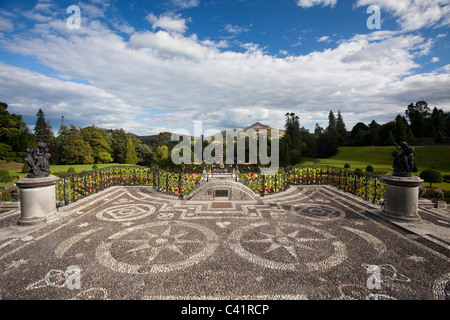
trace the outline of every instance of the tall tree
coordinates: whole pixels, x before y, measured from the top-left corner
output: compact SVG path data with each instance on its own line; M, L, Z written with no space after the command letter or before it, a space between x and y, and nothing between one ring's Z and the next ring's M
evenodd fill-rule
M61 130L61 134L57 137L57 144L60 158L60 162L64 164L91 164L95 161L92 156L92 149L88 143L84 141L79 129L71 124L69 129L66 127Z
M38 112L37 115L37 119L35 125L34 132L36 139L36 141L45 143L48 145L54 145L55 143L55 137L51 127L50 122L46 121L45 119L45 115L41 108Z
M93 153L94 163L109 163L113 161L111 154L112 151L110 146L107 141L107 139L109 136L107 132L103 129L93 126L82 128L80 131L83 138L85 142L86 142L91 146Z
M394 137L396 141L397 142L401 142L406 141L407 136L408 124L405 118L399 114L399 115L396 116L395 121L395 126L393 132Z
M338 137L339 145L344 145L347 139L347 137L348 133L340 110L339 109L338 113L335 126Z
M414 104L410 104L405 112L408 119L410 123L410 127L414 134L416 138L423 138L432 136L432 132L430 132L430 125L428 120L430 116L430 109L427 102L423 101L419 101Z
M444 134L446 130L445 120L446 116L444 111L435 107L432 112L430 116L430 121L431 127L433 131L433 136L435 137L440 136L444 136Z
M296 113L286 113L286 121L285 126L286 132L285 137L282 138L288 143L288 147L290 151L290 159L292 164L298 164L301 160L302 152L302 148L303 144L301 131L299 117L294 114Z
M5 102L0 102L0 142L3 150L10 150L7 152L3 152L0 157L17 161L22 161L26 153L26 149L30 146L35 146L36 144L34 136L29 130L27 126L23 121L21 115L10 114L8 110L8 106Z
M113 156L114 154L114 160L119 163L125 164L137 164L137 157L132 137L129 133L127 133L122 129L116 129L111 133Z
M326 132L330 134L336 134L336 118L332 110L329 113L328 117L329 121L328 126L326 129Z

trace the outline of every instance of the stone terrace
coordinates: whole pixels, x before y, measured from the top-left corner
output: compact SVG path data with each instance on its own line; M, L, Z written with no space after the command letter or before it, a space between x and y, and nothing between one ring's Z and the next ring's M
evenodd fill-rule
M0 299L147 299L151 300L190 299L264 299L268 300L341 299L449 299L450 276L450 216L448 212L422 208L419 212L424 221L421 225L402 225L385 220L380 216L378 207L327 186L295 186L282 193L255 200L237 201L189 201L156 192L150 187L113 187L60 209L60 218L50 224L31 227L15 226L19 213L17 209L0 214ZM370 266L377 266L381 282L373 288L375 271ZM74 280L75 270L79 270L79 288Z

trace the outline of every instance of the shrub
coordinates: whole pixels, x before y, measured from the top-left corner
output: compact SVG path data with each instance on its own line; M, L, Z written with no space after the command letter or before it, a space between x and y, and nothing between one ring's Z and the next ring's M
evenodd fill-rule
M366 168L366 172L374 172L375 171L373 167L374 166L368 165Z
M98 165L96 164L95 163L92 167L92 169L96 170L97 168L98 170Z
M344 168L351 168L350 164L346 163L344 166Z
M450 175L444 175L443 177L443 181L449 183L450 183Z
M54 175L60 178L68 176L72 174L72 173L65 171L61 172L57 172L51 173Z
M425 193L426 198L435 198L439 199L444 197L444 192L439 188L427 188L427 191L426 189Z
M8 171L6 170L0 170L0 182L6 182L4 183L12 182L13 180Z
M25 163L22 167L21 172L24 173L28 173L28 165Z
M76 173L75 169L73 167L69 167L71 168L68 168L67 172L74 174Z
M444 181L440 172L434 169L428 169L426 170L425 170L420 173L420 178L422 179L426 182L430 183L430 188L432 187L432 183L441 183Z

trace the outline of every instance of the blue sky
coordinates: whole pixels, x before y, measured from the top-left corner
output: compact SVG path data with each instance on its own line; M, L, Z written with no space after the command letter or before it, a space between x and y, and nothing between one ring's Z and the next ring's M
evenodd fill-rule
M391 121L399 113L403 114L408 104L421 100L427 101L431 106L450 111L450 61L449 48L450 2L446 0L398 0L286 0L282 1L248 0L211 1L201 0L125 1L94 0L74 1L56 1L48 0L20 1L0 0L0 101L8 103L11 112L23 115L26 122L33 128L37 112L41 107L57 131L63 115L66 123L83 127L91 125L107 128L121 128L140 135L145 135L182 128L192 131L194 120L202 120L204 129L243 128L257 121L283 129L285 112L296 112L303 126L313 130L315 123L326 126L328 112L341 110L349 130L359 121L367 123L374 119L380 123ZM374 4L380 9L381 29L369 29L366 22L371 15L366 9ZM69 29L66 22L72 15L66 11L71 4L80 7L80 29Z

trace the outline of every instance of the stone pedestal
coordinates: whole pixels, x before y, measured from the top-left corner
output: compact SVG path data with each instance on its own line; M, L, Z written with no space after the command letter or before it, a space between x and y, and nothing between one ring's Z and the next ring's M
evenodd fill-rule
M59 178L55 176L51 175L47 177L37 178L22 178L15 182L20 189L21 215L17 222L18 225L34 225L51 221L57 218L58 216L56 205L56 193L55 188L56 184L59 180Z
M385 207L383 213L386 217L407 222L420 222L421 218L418 214L419 188L424 181L418 177L414 176L410 177L401 177L390 175L382 177L386 185Z

